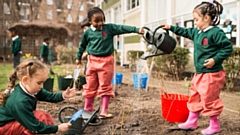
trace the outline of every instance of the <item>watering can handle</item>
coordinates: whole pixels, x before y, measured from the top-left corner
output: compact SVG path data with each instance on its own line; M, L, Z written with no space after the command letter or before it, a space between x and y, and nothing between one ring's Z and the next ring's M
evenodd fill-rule
M155 33L156 33L158 29L162 28L164 26L159 26L154 30L153 35L155 35ZM166 32L169 36L169 30L166 30Z
M153 42L149 42L144 35L144 33L142 36L146 42L150 43L148 44L153 44ZM144 27L141 28L148 30L149 31L151 31L149 28L144 26Z
M153 35L155 35L155 34L159 29L163 27L164 26L159 26L154 30ZM166 30L166 32L169 36L169 30ZM153 37L153 42L155 42L154 39Z

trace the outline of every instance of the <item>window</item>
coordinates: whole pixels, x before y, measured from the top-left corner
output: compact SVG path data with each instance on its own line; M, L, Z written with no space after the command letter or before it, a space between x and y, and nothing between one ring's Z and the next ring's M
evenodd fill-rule
M70 14L68 14L67 21L67 22L72 23L73 21L72 15Z
M130 10L135 8L139 6L139 0L127 0L127 10Z
M5 14L10 14L10 10L7 3L5 2L4 1L3 8Z
M46 0L47 5L53 5L53 0Z
M46 17L48 20L52 20L53 18L53 14L52 10L48 10L46 16Z
M79 2L79 9L80 11L84 11L84 3L83 2Z
M68 0L67 7L68 9L72 9L73 0Z
M20 9L19 14L21 15L21 19L24 21L28 21L30 13L29 5L27 5L24 3L22 3Z
M81 22L82 22L84 18L83 15L79 15L79 19L78 17L80 23Z

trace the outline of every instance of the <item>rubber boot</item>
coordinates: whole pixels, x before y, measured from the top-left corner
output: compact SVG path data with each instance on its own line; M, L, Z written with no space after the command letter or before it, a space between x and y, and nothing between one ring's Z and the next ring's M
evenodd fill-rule
M89 98L86 97L85 99L85 103L84 110L91 112L95 111L94 110L93 108L94 100L94 96Z
M197 123L200 113L200 111L196 112L190 112L188 118L186 122L178 125L179 128L185 130L193 130L197 128Z
M108 114L108 105L110 100L110 96L102 96L102 106L100 115L107 116Z
M220 124L219 115L214 115L216 116L211 116L210 119L210 123L209 127L201 131L202 134L205 135L212 135L220 132Z

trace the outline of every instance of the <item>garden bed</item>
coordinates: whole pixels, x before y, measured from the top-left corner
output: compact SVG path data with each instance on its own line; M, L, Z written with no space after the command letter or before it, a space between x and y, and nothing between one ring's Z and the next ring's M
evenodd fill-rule
M115 117L112 119L104 119L102 125L98 126L88 126L85 131L84 130L85 135L109 135L113 134L132 135L161 135L159 134L168 135L184 135L188 134L195 135L200 134L200 131L208 126L209 122L209 119L205 117L201 117L199 120L199 127L194 131L190 131L174 130L169 128L177 127L177 123L169 123L163 119L161 113L160 96L159 89L151 87L147 93L145 90L134 89L133 85L124 84L118 85L115 91L116 97L110 100L109 109L109 113L112 113ZM81 95L81 91L78 91L76 97L72 99L55 104L40 102L38 105L38 109L43 110L51 114L56 124L60 123L57 118L57 113L61 107L65 106L70 105L74 106L78 108L83 108L84 104L84 99ZM240 121L239 114L226 112L224 111L221 116L221 133L218 135L235 135L240 134ZM101 102L100 98L95 98L95 109L99 106ZM131 110L128 115L129 109Z

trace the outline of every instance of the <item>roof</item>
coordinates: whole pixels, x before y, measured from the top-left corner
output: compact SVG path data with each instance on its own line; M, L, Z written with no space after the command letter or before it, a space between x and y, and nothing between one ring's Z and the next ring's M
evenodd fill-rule
M30 32L31 35L40 35L46 33L50 36L52 37L63 36L72 36L73 34L71 30L64 25L62 24L50 22L32 22L28 23L16 23L11 27L16 27L18 31L18 34L27 36Z

